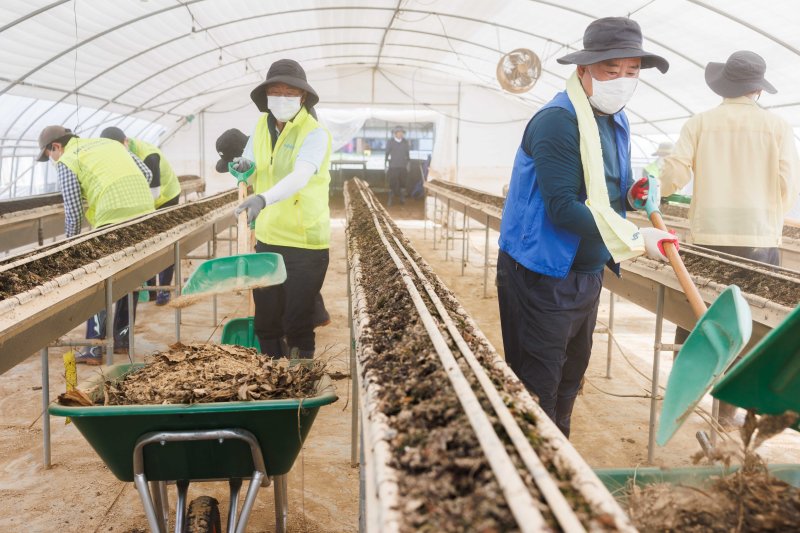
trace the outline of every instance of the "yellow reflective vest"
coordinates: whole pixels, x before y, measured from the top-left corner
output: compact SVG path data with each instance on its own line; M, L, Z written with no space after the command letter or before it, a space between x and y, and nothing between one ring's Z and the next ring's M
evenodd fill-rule
M268 206L260 213L256 221L255 233L258 240L267 244L308 249L328 249L330 244L329 185L330 181L329 166L331 147L329 140L325 157L317 173L312 176L306 186L289 198ZM308 134L321 126L303 106L293 120L286 123L277 140L273 151L267 120L268 114L263 114L256 127L254 135L255 179L255 190L257 194L267 191L283 178L292 172L299 150Z
M90 139L72 138L67 144L59 161L67 166L77 177L83 198L87 200L88 208L84 215L93 228L120 222L154 211L154 204L149 185L142 172L121 143L108 139Z
M142 160L153 154L159 155L160 185L160 192L159 196L155 201L155 207L157 208L178 196L181 192L181 188L176 174L160 149L155 146L144 141L132 138L128 138L128 149Z

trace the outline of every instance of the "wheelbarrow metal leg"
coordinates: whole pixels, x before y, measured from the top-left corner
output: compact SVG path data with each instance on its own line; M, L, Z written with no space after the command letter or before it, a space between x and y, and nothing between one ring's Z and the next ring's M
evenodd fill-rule
M242 485L242 480L239 478L229 479L230 499L229 512L226 531L234 531L237 518L239 496Z
M185 529L186 525L187 500L189 481L187 480L178 480L176 483L177 491L176 512L175 529L175 533L183 533Z
M285 533L287 528L288 516L287 482L287 475L275 476L274 481L276 524L276 533Z
M168 527L168 515L169 509L168 498L166 488L166 483L163 481L150 481L149 483L151 494L153 498L156 515L161 521L164 530L166 531Z
M235 533L243 533L245 532L248 520L256 499L258 491L265 473L255 470L249 484L247 494L242 508L241 515L235 529Z
M155 533L167 533L161 526L161 521L157 514L148 488L147 481L143 473L134 473L134 483L140 496L150 530Z

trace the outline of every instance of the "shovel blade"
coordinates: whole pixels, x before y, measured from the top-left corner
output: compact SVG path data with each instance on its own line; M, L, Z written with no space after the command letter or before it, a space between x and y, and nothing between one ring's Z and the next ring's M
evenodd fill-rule
M739 288L734 284L725 289L699 320L683 345L676 359L669 377L664 398L656 439L657 443L661 446L665 445L693 410L702 398L714 385L748 342L752 332L752 319L750 309Z
M787 411L800 412L800 306L793 310L783 321L767 335L720 380L711 392L716 398L746 409L755 409L758 414L779 415ZM800 421L792 427L800 431Z
M286 271L282 256L275 253L254 253L229 256L208 260L200 264L190 276L182 291L182 295L211 294L216 294L280 284L286 280Z

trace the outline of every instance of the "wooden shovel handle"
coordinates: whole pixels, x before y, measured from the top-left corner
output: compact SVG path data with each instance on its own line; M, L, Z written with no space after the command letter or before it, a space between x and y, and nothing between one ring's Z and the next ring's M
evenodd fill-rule
M706 312L707 308L698 289L694 283L679 254L678 250L672 242L663 242L664 251L672 266L695 315L699 319ZM659 211L656 210L651 213L650 218L652 225L658 229L667 231L667 227L664 223Z
M250 237L249 236L249 228L247 220L247 210L245 210L238 216L237 223L237 254L244 254L249 252ZM247 183L243 181L238 183L238 196L239 204L245 200L247 195Z

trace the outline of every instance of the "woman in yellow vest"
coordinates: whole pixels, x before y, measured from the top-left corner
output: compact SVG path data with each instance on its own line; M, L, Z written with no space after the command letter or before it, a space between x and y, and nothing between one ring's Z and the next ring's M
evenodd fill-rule
M121 128L112 126L104 129L101 134L101 138L111 139L123 144L128 150L142 160L152 173L151 188L160 186L159 196L155 199L155 208L160 209L178 205L180 198L181 189L177 175L159 148L144 141L127 137ZM158 285L166 286L171 284L175 265L170 265L159 274L157 284L155 276L146 283L152 286ZM166 305L170 299L170 292L166 290L150 291L151 301L155 300L156 305L161 306Z
M56 167L60 187L64 201L65 233L68 238L79 234L84 213L82 199L86 200L87 208L85 215L87 220L95 228L125 221L154 211L154 199L159 193L157 185L151 186L152 173L138 157L127 152L119 143L106 139L82 139L63 126L53 125L43 129L39 137L40 155L38 161L51 160ZM127 298L123 297L116 303L114 322L114 353L127 353L129 324ZM105 320L100 316L95 315L87 322L87 339L105 339ZM94 345L76 357L76 362L97 365L102 364L102 348ZM136 298L134 298L134 308L131 314L135 314Z
M312 318L315 299L322 286L329 262L330 218L328 202L330 177L329 166L331 147L330 135L308 111L319 101L318 95L308 83L304 69L294 60L283 59L272 63L265 80L251 92L251 98L262 114L241 157L233 160L235 171L243 173L254 172L254 194L236 208L236 215L247 209L249 222L255 221L256 251L282 254L286 266L287 278L283 285L254 290L255 312L254 326L262 352L272 357L312 358L315 350L314 324Z

